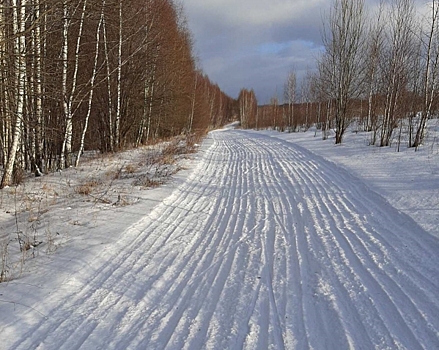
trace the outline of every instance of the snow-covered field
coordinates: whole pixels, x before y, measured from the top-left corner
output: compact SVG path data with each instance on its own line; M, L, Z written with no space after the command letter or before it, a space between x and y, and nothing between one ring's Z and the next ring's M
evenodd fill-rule
M180 172L164 186L151 190L130 184L123 187L107 186L86 202L76 193L56 201L49 196L40 200L43 210L31 210L39 219L19 227L38 231L43 243L29 251L36 257L28 257L10 282L0 284L0 349L399 349L438 349L439 345L439 156L435 143L417 152L367 147L366 136L349 134L344 145L334 146L331 140L321 141L312 133L286 134L225 129L212 132L192 160L181 160L188 169ZM96 163L81 171L74 169L30 182L27 186L37 194L42 187L62 189L68 178L82 184ZM13 230L18 210L1 213L1 226ZM99 170L109 167L105 161Z

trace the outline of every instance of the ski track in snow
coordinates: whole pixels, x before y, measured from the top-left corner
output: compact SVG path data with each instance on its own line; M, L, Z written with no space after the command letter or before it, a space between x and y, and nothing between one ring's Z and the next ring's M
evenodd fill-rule
M348 172L297 146L265 135L235 130L211 132L212 143L187 181L146 217L125 231L118 246L101 254L104 258L101 266L80 279L73 277L44 303L52 306L46 317L24 329L13 324L5 326L0 332L15 335L10 349L340 349L439 349L439 241L424 231L408 216L399 212Z

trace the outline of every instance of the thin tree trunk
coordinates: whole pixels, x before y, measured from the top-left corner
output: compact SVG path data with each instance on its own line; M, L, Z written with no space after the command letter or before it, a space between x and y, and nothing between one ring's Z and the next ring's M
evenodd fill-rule
M43 120L42 95L42 51L41 47L42 43L41 30L41 23L38 23L35 29L34 39L35 65L35 80L34 84L35 98L35 147L35 174L40 176L43 169L43 163L42 159L43 143L42 126ZM40 5L37 1L35 5L35 16L37 21L41 21L40 14Z
M195 110L195 105L196 93L198 77L198 73L195 73L195 76L194 85L192 98L191 109L190 121L189 126L189 133L191 133L192 132L193 122Z
M67 80L68 68L68 37L69 21L68 14L69 16L67 0L63 0L63 37L61 53L62 61L62 95L63 99L62 103L63 107L65 122L65 136L63 141L62 148L60 156L60 162L59 167L64 169L65 163L65 154L67 145L67 141L70 125L70 114L68 106Z
M14 44L15 62L15 68L17 71L16 78L17 89L16 106L16 117L11 148L9 152L2 180L0 184L0 188L4 188L12 183L13 172L17 154L20 144L22 133L22 126L24 114L24 101L26 77L26 50L25 29L26 15L25 11L26 5L26 0L22 0L20 4L18 4L17 0L12 0L13 10L14 32L16 36Z
M79 164L79 160L84 149L84 144L85 136L87 131L89 120L91 113L93 97L95 85L95 79L97 74L99 53L99 48L101 27L103 22L104 16L105 0L103 0L101 14L99 22L97 27L96 34L96 38L95 53L93 70L92 75L90 82L91 87L90 88L88 103L88 108L85 120L85 123L82 131L80 143L80 147L77 155L75 164L76 168Z
M115 148L118 149L120 145L120 130L121 108L121 82L122 60L122 54L123 32L123 27L122 29L123 23L122 12L123 0L119 0L119 33L118 52L118 56L117 79L117 101L116 106L115 129L115 135L114 140L115 144Z
M111 76L110 61L108 51L108 46L106 26L106 22L104 17L103 24L104 48L105 59L106 65L106 74L108 101L108 113L109 135L109 141L110 151L114 151L114 140L113 109L113 105L111 89Z
M66 126L64 138L62 154L61 157L65 155L65 159L60 158L65 161L60 163L60 168L72 166L72 147L73 125L73 101L75 97L77 85L77 80L79 68L79 56L85 15L87 4L87 0L84 0L81 15L77 39L76 41L74 70L72 78L72 85L67 99L67 80L65 82L65 89L66 95L64 95L66 100L64 107L65 107ZM63 56L66 60L63 74L67 75L67 71L68 65L67 61L68 45L67 34L69 27L68 19L64 29L65 33L64 41L65 51L63 51ZM67 5L65 1L65 13L67 13Z
M9 86L9 74L7 58L6 29L6 16L4 7L0 5L0 69L1 67L0 76L0 88L1 98L3 103L0 107L0 111L2 119L2 133L1 137L2 155L2 164L5 165L7 161L9 150L9 146L10 130L11 126L10 122L11 118L9 96L7 86Z

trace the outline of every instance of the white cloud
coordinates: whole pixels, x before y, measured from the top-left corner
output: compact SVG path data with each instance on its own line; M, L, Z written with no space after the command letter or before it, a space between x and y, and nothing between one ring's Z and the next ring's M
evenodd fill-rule
M224 24L238 27L243 26L267 26L274 23L279 24L292 21L299 19L305 14L320 8L324 8L328 4L327 0L254 0L186 0L185 5L192 13L205 14L209 13L214 15L217 19L222 21Z
M314 68L315 59L321 45L321 30L324 17L328 14L332 1L328 0L182 0L195 41L195 51L199 55L202 67L212 80L218 83L223 90L233 97L237 97L241 87L254 88L261 102L268 101L278 88L278 94L282 95L282 87L289 71L293 65L301 77L307 68ZM379 0L365 0L368 5L375 5ZM424 4L426 0L415 0Z

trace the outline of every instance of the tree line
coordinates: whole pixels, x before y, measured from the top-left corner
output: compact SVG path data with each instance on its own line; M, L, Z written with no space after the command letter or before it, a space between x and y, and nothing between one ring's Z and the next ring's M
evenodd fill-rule
M147 143L157 139L198 131L224 124L234 113L235 101L225 94L198 68L192 50L193 45L182 7L171 0L3 0L0 5L0 162L4 169L0 188L13 183L15 174L25 171L44 172L77 165L84 150L90 149L110 152Z
M296 85L296 72L292 70L286 80L282 104L277 97L273 97L269 105L261 106L245 119L247 126L256 128L273 127L277 129L293 131L315 124L325 139L330 129L335 130L335 143L341 143L346 130L352 121L356 121L362 130L369 131L371 136L370 144L381 146L389 146L394 138L400 139L403 132L407 137L407 146L412 147L419 147L424 140L427 120L437 115L438 106L439 78L439 0L428 1L426 13L418 13L414 0L397 0L381 1L378 8L374 11L366 7L364 0L335 0L322 30L323 52L317 59L317 69L306 74L301 83L300 90ZM249 99L248 95L242 94L239 99Z

